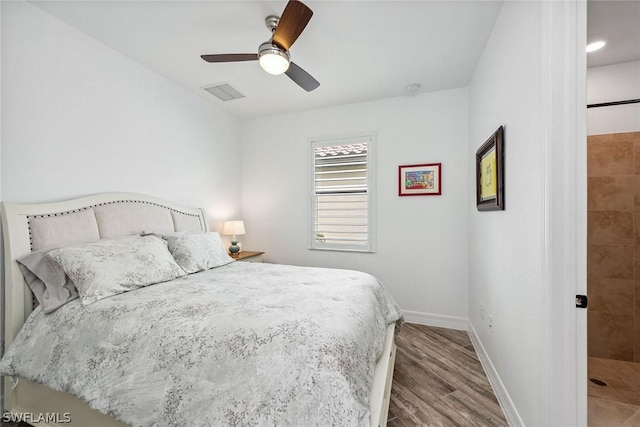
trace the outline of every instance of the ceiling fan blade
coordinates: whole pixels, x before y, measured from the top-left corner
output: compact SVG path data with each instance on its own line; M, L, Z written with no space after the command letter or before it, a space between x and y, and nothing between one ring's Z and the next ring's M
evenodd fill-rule
M319 82L304 70L295 64L296 63L291 62L288 69L285 74L292 80L302 88L308 92L312 91L321 85Z
M206 61L211 63L226 62L230 62L249 61L258 59L258 55L255 53L251 54L219 54L201 55L201 58Z
M295 0L290 0L281 16L277 27L273 34L272 41L275 44L288 51L300 35L313 15L313 11L302 2Z

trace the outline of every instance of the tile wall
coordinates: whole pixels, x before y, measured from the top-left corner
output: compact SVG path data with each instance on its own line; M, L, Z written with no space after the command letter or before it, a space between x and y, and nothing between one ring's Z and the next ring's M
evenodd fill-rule
M588 319L588 356L595 357L640 362L640 132L627 133L589 136L588 141L588 294L589 298Z

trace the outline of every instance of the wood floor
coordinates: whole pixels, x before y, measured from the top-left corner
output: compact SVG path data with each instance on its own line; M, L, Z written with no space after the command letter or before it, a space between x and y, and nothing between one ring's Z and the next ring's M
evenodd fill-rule
M390 407L388 426L393 427L427 426L432 427L463 426L486 427L509 426L505 418L466 332L434 327L405 323L396 341L397 351Z
M407 427L420 426L439 427L460 426L479 427L484 426L491 427L508 426L506 421L466 332L427 326L405 323L397 339L397 350L393 384L388 422L388 427ZM15 424L1 423L2 427L28 427L27 423Z

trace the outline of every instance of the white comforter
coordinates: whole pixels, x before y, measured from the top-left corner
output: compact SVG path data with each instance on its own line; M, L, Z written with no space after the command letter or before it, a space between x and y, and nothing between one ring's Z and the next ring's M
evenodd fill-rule
M47 316L39 309L35 310L0 363L0 374L25 378L74 395L88 402L91 407L134 426L309 425L369 425L369 389L375 363L382 351L386 326L401 319L400 311L386 290L371 275L353 271L235 262L230 265L129 292L83 307L77 299Z

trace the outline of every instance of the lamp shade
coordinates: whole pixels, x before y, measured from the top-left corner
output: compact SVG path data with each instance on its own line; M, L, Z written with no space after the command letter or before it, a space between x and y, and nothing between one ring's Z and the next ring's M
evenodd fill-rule
M244 235L245 231L244 222L241 220L237 220L233 221L228 221L224 222L223 230L222 235Z

